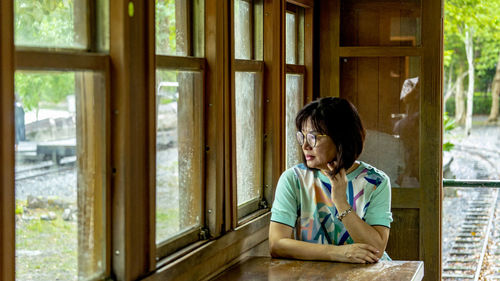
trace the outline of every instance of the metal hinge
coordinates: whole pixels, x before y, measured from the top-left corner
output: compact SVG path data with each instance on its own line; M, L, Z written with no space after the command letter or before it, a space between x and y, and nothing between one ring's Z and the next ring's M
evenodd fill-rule
M199 238L201 240L206 240L210 238L210 232L208 228L202 228L200 229Z
M262 199L259 203L259 209L266 209L268 208L268 204L266 200L264 199Z

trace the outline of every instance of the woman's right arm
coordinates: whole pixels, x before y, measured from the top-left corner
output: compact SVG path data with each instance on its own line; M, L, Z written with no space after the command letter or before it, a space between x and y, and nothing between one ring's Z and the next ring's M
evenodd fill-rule
M269 233L269 244L271 256L274 257L291 258L305 260L317 260L334 261L356 263L372 263L378 261L377 255L379 251L371 245L358 243L338 246L325 244L316 244L293 239L293 228L287 225L271 221Z

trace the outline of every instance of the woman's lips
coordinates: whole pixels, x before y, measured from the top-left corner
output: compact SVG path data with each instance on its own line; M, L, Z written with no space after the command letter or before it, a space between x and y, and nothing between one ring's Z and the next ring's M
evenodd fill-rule
M315 156L307 155L306 154L305 158L307 161L312 160L314 157Z

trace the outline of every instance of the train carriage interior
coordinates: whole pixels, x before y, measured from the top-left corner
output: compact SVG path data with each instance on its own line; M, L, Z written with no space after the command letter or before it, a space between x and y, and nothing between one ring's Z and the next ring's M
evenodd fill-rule
M500 280L500 122L498 118L500 87L500 0L237 0L1 0L0 13L0 280L296 280L387 280L463 280ZM284 171L306 160L297 139L296 115L306 104L325 97L345 98L356 107L366 131L363 151L358 159L384 171L390 179L392 221L386 251L393 263L366 266L337 263L313 263L271 257L269 243L270 219L278 181Z

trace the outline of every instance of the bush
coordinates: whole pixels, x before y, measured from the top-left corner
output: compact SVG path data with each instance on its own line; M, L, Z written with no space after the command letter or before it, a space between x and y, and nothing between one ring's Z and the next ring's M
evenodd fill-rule
M492 98L491 93L485 93L477 92L474 94L473 107L473 114L476 115L486 115L490 113L491 108ZM455 114L455 97L453 96L448 99L446 103L446 110L450 116L454 116ZM467 100L466 97L465 97L464 101L466 104Z

